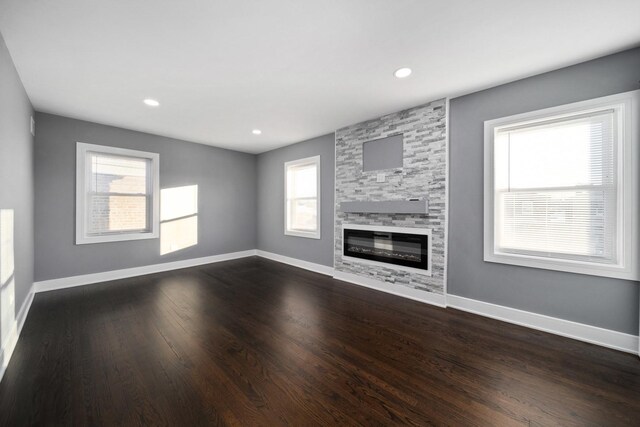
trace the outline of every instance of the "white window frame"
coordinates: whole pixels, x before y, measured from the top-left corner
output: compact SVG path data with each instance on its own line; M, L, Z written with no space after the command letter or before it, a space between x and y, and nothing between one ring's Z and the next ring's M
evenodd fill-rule
M135 150L77 142L76 153L76 245L98 243L159 238L160 199L159 192L159 154ZM150 160L150 176L147 183L151 188L152 200L150 204L152 211L149 216L151 230L142 232L137 231L131 232L126 231L102 235L87 235L88 218L86 206L89 191L91 171L90 166L87 162L87 155L92 152L109 155L125 156L146 159Z
M301 159L285 162L284 167L284 234L290 236L301 237L315 239L321 239L321 170L320 155ZM288 181L287 176L289 167L313 164L316 166L316 175L317 191L316 195L317 205L317 231L309 232L298 230L290 230L288 227Z
M640 189L638 172L639 160L639 144L640 90L628 92L564 105L487 121L484 125L484 260L490 262L569 272L631 280L639 280L638 263L639 252L638 247L639 212L638 193ZM499 250L495 245L495 222L494 211L495 207L494 176L494 140L497 129L517 124L524 125L559 117L600 110L606 108L618 111L616 127L618 182L617 252L618 256L616 264L607 264L577 260L550 258L532 255L507 253Z

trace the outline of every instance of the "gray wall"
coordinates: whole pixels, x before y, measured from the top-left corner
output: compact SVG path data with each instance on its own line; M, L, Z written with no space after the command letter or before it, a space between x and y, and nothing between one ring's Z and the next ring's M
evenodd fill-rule
M483 262L483 122L487 120L636 89L640 88L640 49L635 49L450 100L450 204L448 293L632 334L638 334L638 283L614 279Z
M14 307L16 315L24 302L33 281L33 254L34 236L33 213L34 194L33 189L33 140L30 130L30 118L33 113L32 107L1 35L0 36L0 210L13 210L14 259L15 299ZM1 248L2 256L5 257L11 248ZM3 288L9 284L10 280L6 280L7 283L0 283Z
M38 128L35 143L35 280L38 281L201 257L256 248L256 156L129 130L47 114L38 113L36 117ZM160 189L197 184L199 200L198 225L198 245L160 256L160 239L75 245L75 186L76 142L104 145L154 152L160 155Z
M335 134L330 134L257 155L257 164L258 212L258 249L328 266L333 266L333 240L335 149ZM308 157L320 155L321 159L321 239L313 239L284 235L284 162Z

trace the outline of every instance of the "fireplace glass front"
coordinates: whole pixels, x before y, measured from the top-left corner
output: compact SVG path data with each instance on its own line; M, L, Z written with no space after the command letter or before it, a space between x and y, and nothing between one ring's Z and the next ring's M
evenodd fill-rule
M424 270L429 269L428 256L428 235L368 230L352 229L345 228L343 236L343 254L346 256Z

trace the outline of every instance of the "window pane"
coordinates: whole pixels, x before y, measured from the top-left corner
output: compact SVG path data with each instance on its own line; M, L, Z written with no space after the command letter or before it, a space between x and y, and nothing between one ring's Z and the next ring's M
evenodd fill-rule
M309 231L317 231L317 200L313 199L309 200L301 200L293 199L288 202L288 206L289 230Z
M123 231L148 230L148 200L147 196L125 195L110 196L106 195L90 195L88 210L88 216L89 220L87 225L89 234L102 234Z
M287 164L286 169L286 230L293 232L301 232L303 236L307 235L317 237L320 227L318 223L318 210L319 204L317 187L318 185L318 172L319 158L315 157L313 158L305 159Z
M317 193L317 168L315 164L310 165L296 166L288 168L287 177L288 182L287 189L287 197L290 198L316 197Z
M607 216L610 195L605 191L596 190L588 191L550 191L532 192L508 192L499 194L499 215L502 219L497 232L497 245L504 250L519 252L540 252L550 256L573 255L600 258L604 260L612 260L614 256L613 239L608 237L612 232L613 223L608 223Z
M578 114L570 117L550 118L542 122L509 126L496 132L495 147L495 175L496 203L495 244L501 251L567 259L588 259L599 262L615 262L617 207L617 191L615 179L614 109L592 113Z
M496 184L499 189L511 189L544 188L612 184L614 179L613 124L614 115L612 111L574 118L567 118L510 130L499 131L496 140L496 166Z
M91 191L101 193L147 194L147 179L149 163L148 159L141 159L130 157L107 155L96 153L90 153L91 171Z

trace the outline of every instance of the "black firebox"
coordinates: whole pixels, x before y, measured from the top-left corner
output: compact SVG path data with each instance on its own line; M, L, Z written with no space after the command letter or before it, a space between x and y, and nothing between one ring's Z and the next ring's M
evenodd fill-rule
M343 254L346 256L424 270L429 270L429 246L428 235L399 232L376 231L344 228L343 233Z

